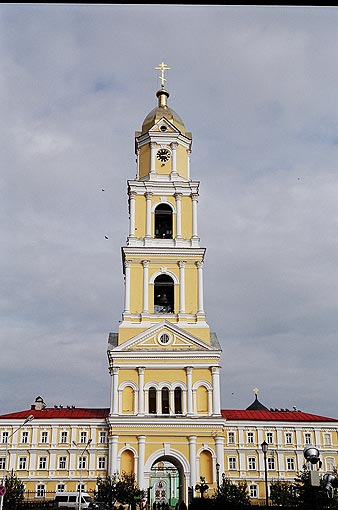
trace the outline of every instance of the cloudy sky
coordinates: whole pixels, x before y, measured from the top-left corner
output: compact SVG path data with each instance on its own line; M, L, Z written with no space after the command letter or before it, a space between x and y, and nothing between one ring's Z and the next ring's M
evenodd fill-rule
M337 374L338 356L337 322L338 288L337 203L338 85L337 67L338 7L253 6L36 4L0 4L1 171L0 176L1 268L0 413L27 409L40 394L49 407L57 404L96 407L109 407L109 379L106 356L108 334L117 330L123 307L123 285L120 246L125 245L128 229L126 181L135 177L134 133L150 110L155 107L159 78L154 68L163 61L173 68L168 73L169 104L184 119L187 129L193 132L192 178L201 182L198 216L201 245L207 248L205 271L205 305L208 321L222 344L222 408L246 408L253 400L253 388L260 388L259 399L269 407L287 407L338 418Z

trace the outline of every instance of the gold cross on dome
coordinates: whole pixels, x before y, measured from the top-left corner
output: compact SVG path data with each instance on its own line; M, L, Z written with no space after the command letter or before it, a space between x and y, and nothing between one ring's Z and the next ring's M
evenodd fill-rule
M159 66L155 67L155 70L160 70L161 72L161 77L160 75L161 83L162 88L164 88L165 83L166 79L164 76L164 72L171 69L171 68L167 66L163 61Z

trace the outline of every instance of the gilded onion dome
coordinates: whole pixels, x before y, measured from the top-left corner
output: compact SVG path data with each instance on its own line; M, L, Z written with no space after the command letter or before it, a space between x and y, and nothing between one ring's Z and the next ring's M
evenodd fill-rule
M142 127L142 134L148 132L154 124L164 117L176 127L182 134L186 134L184 125L183 121L179 115L172 109L168 107L167 102L168 97L169 99L169 92L163 88L157 91L156 95L158 99L158 106L151 111L146 117L143 122Z

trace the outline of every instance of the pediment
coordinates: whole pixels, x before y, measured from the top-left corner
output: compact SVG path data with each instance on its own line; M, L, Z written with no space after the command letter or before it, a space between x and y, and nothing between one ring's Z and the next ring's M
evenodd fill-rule
M163 135L170 133L175 133L179 134L180 132L175 126L164 117L163 116L160 120L155 123L149 131L149 133L163 133ZM165 127L166 129L163 128Z
M197 338L191 334L168 322L165 321L152 327L125 342L114 349L114 351L152 351L157 350L178 351L178 350L190 352L194 350L205 351L211 351L215 349L210 345Z

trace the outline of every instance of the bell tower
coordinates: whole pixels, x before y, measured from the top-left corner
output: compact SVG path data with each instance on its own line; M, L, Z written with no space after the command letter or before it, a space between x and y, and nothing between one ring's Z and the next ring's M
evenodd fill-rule
M108 357L111 379L111 405L109 421L114 439L112 443L110 473L124 469L123 455L119 457L119 445L123 440L126 424L130 423L133 430L147 428L147 439L144 435L140 444L139 435L135 440L137 447L130 455L135 457L134 473L139 473L138 482L141 487L147 485L142 474L145 465L152 462L149 456L154 447L149 445L149 454L146 446L154 425L158 438L159 427L167 442L167 421L176 418L172 428L191 426L191 421L197 418L207 421L213 419L213 432L221 416L219 376L221 349L215 334L210 332L204 308L203 283L203 269L205 249L200 246L197 221L199 182L190 178L190 155L192 148L192 134L186 130L183 120L169 105L169 93L165 88L164 72L169 69L163 62L158 68L161 72L161 88L156 92L157 104L144 119L141 129L135 133L135 151L137 159L137 173L135 179L127 182L129 217L129 229L126 246L122 247L122 262L125 282L124 305L118 332L109 334ZM188 465L193 451L193 446L185 453ZM192 467L191 484L196 477L195 467Z

